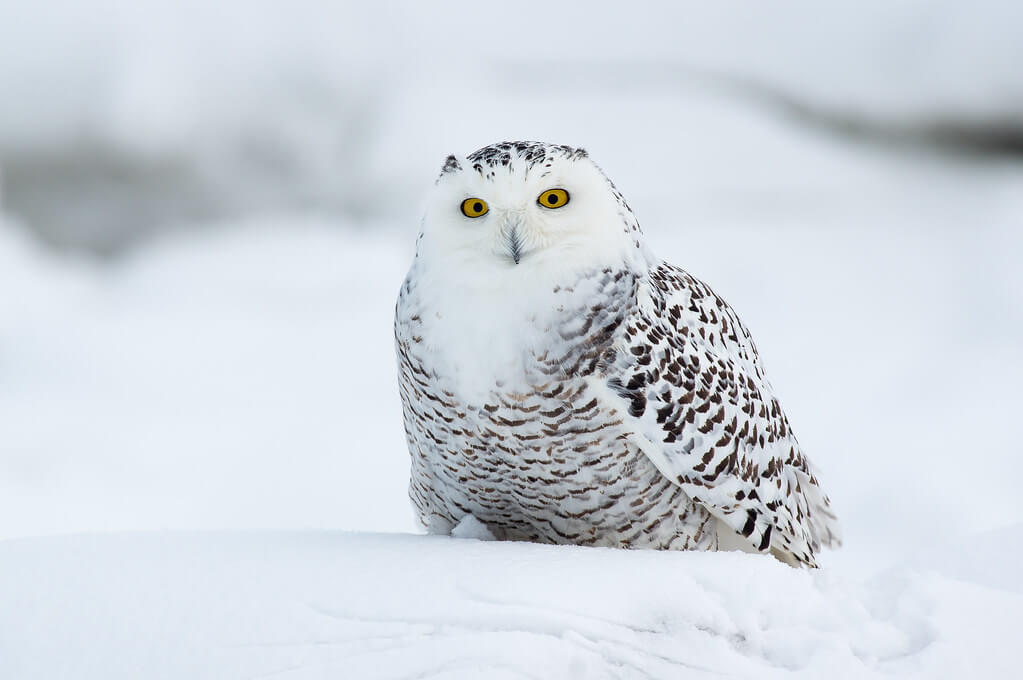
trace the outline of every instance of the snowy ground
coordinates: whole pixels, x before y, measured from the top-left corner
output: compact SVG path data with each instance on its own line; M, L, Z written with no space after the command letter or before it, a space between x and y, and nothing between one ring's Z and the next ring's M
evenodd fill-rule
M826 571L795 570L770 560L744 554L658 553L494 543L436 537L374 534L267 533L149 534L32 539L0 543L0 668L8 678L282 678L434 678L476 680L480 678L822 678L1009 678L1018 667L1013 639L1023 621L1023 595L1016 581L1011 591L998 589L969 571L953 579L936 572L906 567L885 571L866 583L853 582ZM990 561L1023 559L1023 526L997 544L961 546Z
M490 40L467 9L449 23L424 10L329 9L303 4L284 22L270 4L254 3L230 43L215 41L238 16L227 9L195 27L167 3L107 2L95 22L81 20L87 6L60 2L51 13L0 3L0 227L0 678L468 677L872 677L1010 677L1023 611L1018 575L1023 558L1023 450L1017 430L1023 380L1023 163L866 146L800 127L775 111L708 85L695 71L754 77L823 104L899 120L1019 118L1017 9L996 1L961 11L955 3L814 9L813 3L787 2L784 10L679 9L651 14L649 35L618 36L617 4L589 13L569 46L529 32L524 16L509 17L530 47ZM446 155L503 138L542 139L586 146L628 198L657 252L706 280L736 308L755 336L773 383L844 524L846 544L813 575L744 555L678 555L566 549L415 536L406 491L408 472L390 339L394 297L410 260L420 203ZM110 238L119 257L105 259L43 246L38 236L67 245ZM573 10L544 7L549 22L573 22Z

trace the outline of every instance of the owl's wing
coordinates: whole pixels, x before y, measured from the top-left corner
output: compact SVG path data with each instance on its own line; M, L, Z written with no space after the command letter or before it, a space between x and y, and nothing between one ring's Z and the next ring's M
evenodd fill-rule
M837 521L767 381L750 334L728 305L705 284L678 268L661 263L639 284L635 308L621 327L597 388L616 406L632 429L631 438L665 475L761 552L769 551L785 561L813 566L818 549L840 543Z

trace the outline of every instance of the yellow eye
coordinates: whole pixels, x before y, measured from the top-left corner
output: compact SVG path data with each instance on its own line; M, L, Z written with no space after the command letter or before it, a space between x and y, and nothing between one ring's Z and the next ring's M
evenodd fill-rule
M542 193L538 198L538 203L542 206L548 208L558 208L562 207L568 203L570 198L568 192L563 189L558 188L548 190Z
M486 214L489 210L487 203L479 198L471 197L464 200L461 205L461 210L464 215L471 218L476 218Z

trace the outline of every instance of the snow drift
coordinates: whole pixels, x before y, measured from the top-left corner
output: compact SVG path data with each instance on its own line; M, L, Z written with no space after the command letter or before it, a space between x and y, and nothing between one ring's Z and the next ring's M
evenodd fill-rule
M326 532L254 533L134 534L15 540L0 543L0 676L7 678L178 678L222 680L229 678L556 678L697 678L726 676L760 678L1011 677L1017 668L1013 640L1023 621L1023 594L976 581L905 567L886 571L866 583L851 582L828 572L792 569L768 558L738 553L669 553L484 542L437 537ZM1023 557L1023 527L1016 527L986 559L1010 573Z

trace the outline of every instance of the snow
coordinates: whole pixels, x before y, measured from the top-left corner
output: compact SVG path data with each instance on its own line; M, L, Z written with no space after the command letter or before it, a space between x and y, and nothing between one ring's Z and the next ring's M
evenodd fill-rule
M102 2L0 5L0 516L0 678L463 677L1010 677L1023 607L1018 565L1023 564L1023 457L1017 430L1023 380L1023 167L1017 162L864 145L809 129L719 84L746 77L840 111L899 121L1015 119L1021 112L1019 10L1008 3L778 3L766 8L690 5L657 8L627 27L613 4L590 11L527 3L515 15L458 2L445 7L327 4ZM418 535L407 499L408 466L390 338L394 299L410 260L422 201L445 156L504 138L542 139L585 146L627 196L656 252L709 282L750 326L774 386L842 521L846 544L811 574L751 555L618 552L490 542L468 519L452 538ZM120 252L114 259L48 248L44 241ZM538 14L569 32L529 31ZM505 41L478 26L509 21Z
M30 539L0 543L0 671L12 678L299 678L607 678L748 677L923 678L1012 677L1016 664L1011 632L1023 622L1023 592L995 589L903 566L865 583L851 582L826 571L795 570L769 559L740 553L660 553L459 540L445 537L332 532L160 533ZM1023 525L1006 537L1021 555Z
M197 242L172 238L137 259L109 268L51 258L6 231L0 232L4 288L18 293L0 297L0 332L4 348L0 372L0 415L4 473L0 488L0 537L102 529L257 527L333 528L342 516L345 527L372 530L413 529L407 501L407 457L396 386L391 330L394 300L408 261L408 243L365 242L344 232L310 224L282 231L249 223L249 230L215 232Z
M452 537L464 539L473 539L483 541L492 541L497 540L486 526L473 515L467 515L449 532Z

